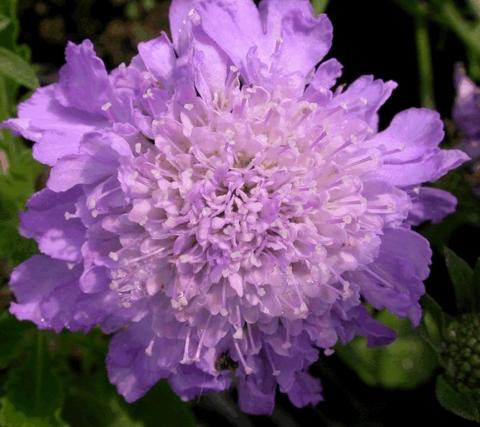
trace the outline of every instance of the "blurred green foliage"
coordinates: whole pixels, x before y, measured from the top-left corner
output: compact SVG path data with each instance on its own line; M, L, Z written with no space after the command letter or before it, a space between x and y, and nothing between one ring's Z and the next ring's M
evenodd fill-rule
M391 344L384 347L368 347L365 338L357 338L346 346L337 346L336 351L341 358L350 368L354 370L365 383L371 386L377 386L389 389L412 389L429 381L438 365L437 356L432 349L419 334L419 332L413 329L408 320L401 320L384 310L377 315L377 320L396 331L398 338Z

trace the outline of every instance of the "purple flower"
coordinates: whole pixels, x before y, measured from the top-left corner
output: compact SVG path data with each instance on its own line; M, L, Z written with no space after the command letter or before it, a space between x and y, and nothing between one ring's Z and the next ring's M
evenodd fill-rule
M16 298L10 312L43 328L87 331L97 325L113 336L107 361L110 379L129 402L139 398L164 377L184 400L237 383L241 409L255 414L272 412L277 386L297 407L321 401L321 385L307 371L319 357L319 350L331 355L333 345L363 334L372 345L390 343L395 334L370 316L363 303L386 309L417 324L421 317L420 299L429 270L431 252L427 241L411 229L411 225L428 219L439 220L454 209L455 199L448 193L420 186L443 175L468 159L463 152L438 148L444 134L439 114L425 109L411 109L398 114L386 130L377 131L377 112L397 84L363 76L349 86L332 89L343 68L334 58L319 64L330 48L333 28L326 15L315 17L308 0L263 0L258 9L251 0L173 0L170 15L173 44L165 34L139 45L139 53L128 66L122 65L109 74L88 41L67 46L67 63L61 70L59 83L38 90L19 109L19 118L5 122L9 128L34 141L34 158L52 167L47 188L31 197L21 228L23 235L37 240L41 253L17 267L10 282Z
M461 138L459 147L465 151L473 160L471 164L473 183L475 185L474 189L477 194L480 194L480 98L480 88L467 76L463 67L459 64L455 71L455 85L457 94L453 110L453 118L459 131Z

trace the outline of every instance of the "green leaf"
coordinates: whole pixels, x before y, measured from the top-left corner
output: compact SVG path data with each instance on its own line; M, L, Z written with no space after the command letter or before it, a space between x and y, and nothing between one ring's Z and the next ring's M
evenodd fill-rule
M37 253L37 246L33 240L23 238L18 231L18 222L15 218L15 220L0 221L0 227L1 231L0 238L0 258L8 261L12 265L17 265Z
M0 73L18 83L30 89L35 89L39 84L38 80L32 68L22 57L0 46Z
M473 272L468 264L451 250L445 247L445 255L446 263L451 280L454 287L457 307L460 313L470 312L474 311L474 290L472 284Z
M16 41L18 34L18 21L16 18L16 0L2 0L0 3L0 14L5 18L9 19L10 21L9 25L0 32L0 45L9 49L14 50L16 47Z
M2 312L0 316L0 368L4 369L14 361L20 354L25 347L27 335L29 331L32 332L32 326L26 322L20 322L6 312Z
M435 333L430 326L429 321L426 315L427 313L433 322L438 332L440 338L444 337L444 335L448 322L450 318L442 309L438 303L429 295L425 294L422 298L421 302L423 307L425 311L423 322L428 332L431 337L435 338Z
M436 395L439 402L443 407L459 416L472 421L480 422L480 393L476 392L472 392L462 393L458 391L450 384L446 378L442 375L437 378L436 387Z
M178 396L172 392L167 382L161 381L142 399L128 407L130 414L136 419L142 421L144 427L195 427L196 425L194 417L188 404L182 402ZM159 425L159 414L161 414L161 422Z
M37 332L37 339L36 348L27 364L12 368L9 373L9 377L5 387L6 393L2 399L0 413L0 425L7 427L41 427L46 426L55 427L66 426L59 416L63 398L61 383L58 377L47 363L42 332Z
M338 346L335 351L347 365L367 384L373 386L379 386L390 389L412 389L426 382L430 379L438 365L436 353L431 348L410 325L407 320L401 320L385 311L376 316L378 320L396 330L398 336L397 340L388 346L375 348L368 348L366 338L357 338L346 346Z
M29 416L14 406L14 404L6 397L0 399L1 406L0 413L0 424L4 427L70 427L62 421L60 415L60 411L58 410L51 416L47 417Z
M63 419L72 427L90 427L94 426L111 427L194 427L196 423L188 404L182 402L170 389L166 382L159 382L147 395L137 402L132 404L127 404L108 381L103 370L96 373L84 373L72 377L68 388L65 402L62 412Z
M65 403L62 410L62 416L70 427L91 427L95 426L110 427L143 427L142 424L132 419L127 410L127 405L118 394L112 385L108 382L103 370L102 373L92 374L84 374L72 377L71 384L68 388Z
M329 0L312 0L312 2L314 9L317 14L321 14L321 13L325 12L326 9L328 5Z
M36 252L36 246L33 241L22 238L18 232L19 213L23 208L28 197L34 192L36 180L42 168L39 164L32 159L31 154L31 150L25 147L20 139L14 139L8 132L0 132L0 149L5 152L9 163L9 169L7 175L0 174L0 228L2 231L0 234L0 258L5 259L12 265L16 265L32 255Z

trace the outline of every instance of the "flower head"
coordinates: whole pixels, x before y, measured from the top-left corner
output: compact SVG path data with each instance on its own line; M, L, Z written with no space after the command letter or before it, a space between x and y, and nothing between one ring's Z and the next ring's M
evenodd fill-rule
M446 334L445 341L442 346L442 356L446 369L447 375L451 382L460 390L480 390L480 342L478 338L478 332L480 325L480 315L468 313L463 315L456 319L448 326Z
M35 159L52 166L47 188L32 197L22 219L22 234L37 240L42 254L17 267L10 284L18 300L10 309L18 318L33 320L40 328L86 330L98 325L113 336L107 361L110 378L129 402L139 398L158 380L165 377L182 398L189 399L203 392L227 389L235 379L242 409L253 414L272 411L277 387L298 407L321 400L320 383L307 372L322 350L328 355L337 341L347 342L357 335L366 336L373 345L392 341L393 333L370 316L363 303L420 322L420 303L431 254L427 241L411 229L411 225L429 219L437 221L454 209L455 199L448 193L420 186L425 182L435 180L467 159L461 151L439 149L444 134L439 114L425 109L412 109L398 114L384 132L377 129L377 111L397 85L365 76L348 86L333 90L342 67L335 59L320 63L331 46L332 28L326 15L315 17L308 0L262 0L258 9L251 0L173 0L170 15L173 43L164 35L139 45L139 56L108 74L89 41L67 47L67 63L61 71L59 83L40 89L19 108L19 118L7 121L7 126L35 142Z

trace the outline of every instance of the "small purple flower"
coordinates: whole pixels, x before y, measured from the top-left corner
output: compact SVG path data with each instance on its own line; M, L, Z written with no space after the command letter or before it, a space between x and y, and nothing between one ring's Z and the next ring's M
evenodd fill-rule
M455 85L457 94L453 110L453 118L461 136L460 147L463 150L472 158L471 168L473 173L472 178L475 192L480 195L480 88L467 76L463 67L459 64L455 71Z
M258 9L251 0L174 0L169 11L173 42L165 35L139 45L139 56L108 74L89 41L68 45L59 83L42 88L19 107L19 118L6 121L7 127L34 141L34 158L52 167L47 187L32 197L22 218L21 234L38 242L41 254L16 267L10 283L17 300L10 309L18 318L31 320L41 328L87 331L97 325L113 336L107 361L110 379L129 402L139 398L163 377L184 400L237 383L242 410L256 414L272 412L277 387L298 407L321 401L321 384L308 373L309 366L319 359L319 350L331 355L333 345L362 334L372 345L389 343L395 335L371 317L364 304L390 311L417 324L421 317L420 302L432 255L427 241L411 229L412 224L431 219L437 221L455 208L455 198L440 190L422 187L468 159L462 151L439 149L443 131L439 114L425 109L411 109L398 114L386 130L377 131L377 112L397 84L363 76L349 86L332 89L343 68L334 58L321 63L332 43L332 25L325 15L316 17L308 0L263 0Z

